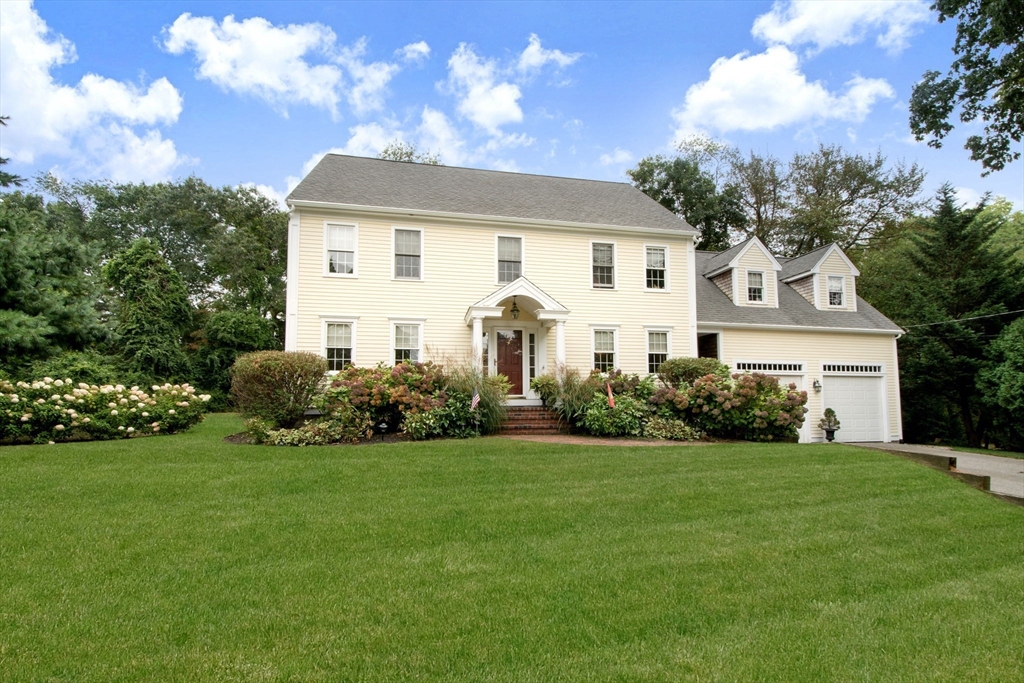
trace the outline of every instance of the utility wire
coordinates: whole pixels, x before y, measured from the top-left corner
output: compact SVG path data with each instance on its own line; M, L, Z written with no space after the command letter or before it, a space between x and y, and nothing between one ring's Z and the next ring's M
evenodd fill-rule
M1024 309L1020 309L1014 311L978 316L960 319L953 319L944 321L902 326L905 329L928 326L962 322L986 318L996 317L1020 313L1024 313Z

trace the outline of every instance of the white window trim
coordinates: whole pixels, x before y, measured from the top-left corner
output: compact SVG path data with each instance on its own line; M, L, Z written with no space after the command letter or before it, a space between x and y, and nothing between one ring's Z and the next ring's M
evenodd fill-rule
M669 293L671 291L670 270L670 249L668 244L649 244L645 243L642 248L643 266L642 271L644 291ZM647 264L646 256L648 247L653 248L660 248L664 250L665 256L665 287L662 289L647 287L647 280L646 276Z
M590 288L594 290L609 291L615 291L619 288L617 287L619 271L617 249L617 242L613 240L604 240L596 239L589 242L589 254L591 267L588 274ZM596 244L609 244L612 246L613 262L613 287L599 287L594 285L593 269L595 265L594 261L593 246Z
M356 363L357 324L358 316L321 316L321 354L325 359L327 356L327 348L326 344L327 328L328 324L349 324L351 327L351 345L350 364L354 366ZM338 371L329 370L327 374L332 375L337 374Z
M842 275L836 275L828 274L826 277L826 294L828 298L828 307L834 309L843 309L847 308L846 276ZM839 279L842 287L841 291L842 297L842 303L837 305L831 304L831 291L828 286L831 279Z
M667 358L673 358L673 327L660 325L644 325L645 347L646 351L645 356L645 365L649 366L649 357L651 353L650 346L650 332L667 333Z
M325 220L323 224L323 273L324 277L351 279L355 279L358 277L359 257L359 227L357 223L353 223ZM353 274L337 273L330 273L328 248L329 236L329 227L349 227L354 229L354 234L355 248L353 252Z
M494 243L494 260L495 284L501 286L505 285L510 283L500 281L499 250L499 238L512 238L519 239L521 247L520 254L520 277L526 277L526 240L524 235L508 233L496 233Z
M620 369L620 365L619 328L620 324L590 324L591 331L590 338L591 345L589 364L591 370L595 369L594 362L594 356L596 352L596 332L600 331L613 333L614 350L613 369Z
M392 225L390 258L391 264L391 279L394 281L401 281L414 282L426 280L425 269L425 228L396 225ZM420 233L420 278L396 277L396 233L398 230L407 231L416 231Z
M411 318L389 317L390 333L390 345L389 365L395 366L395 336L396 326L403 325L418 326L418 362L424 362L424 318Z
M767 280L765 271L761 270L751 270L747 269L744 276L745 284L745 302L749 305L754 305L758 306L769 305L767 294ZM761 287L762 293L762 297L760 301L750 299L750 274L760 274L762 282Z

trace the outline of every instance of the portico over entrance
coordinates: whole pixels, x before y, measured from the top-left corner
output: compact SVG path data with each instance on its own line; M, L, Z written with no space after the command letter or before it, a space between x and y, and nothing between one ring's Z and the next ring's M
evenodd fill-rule
M504 374L511 383L510 396L515 398L536 399L529 386L531 379L547 371L548 350L553 344L555 365L565 365L565 323L570 311L525 277L520 277L470 306L465 317L466 324L472 326L472 355L474 366L490 374Z

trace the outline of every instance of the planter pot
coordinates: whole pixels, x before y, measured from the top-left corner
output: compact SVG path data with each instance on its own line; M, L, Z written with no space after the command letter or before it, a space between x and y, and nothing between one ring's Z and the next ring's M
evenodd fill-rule
M826 438L828 442L833 442L835 438L835 430L826 429L825 432Z

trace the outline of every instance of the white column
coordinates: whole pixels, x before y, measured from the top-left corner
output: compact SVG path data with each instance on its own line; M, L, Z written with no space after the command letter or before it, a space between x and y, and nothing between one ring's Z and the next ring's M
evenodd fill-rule
M475 315L472 319L472 350L474 367L479 371L483 371L482 346L482 318Z
M560 367L565 366L566 360L564 320L555 320L556 342L556 347L555 351L556 359L556 364Z

